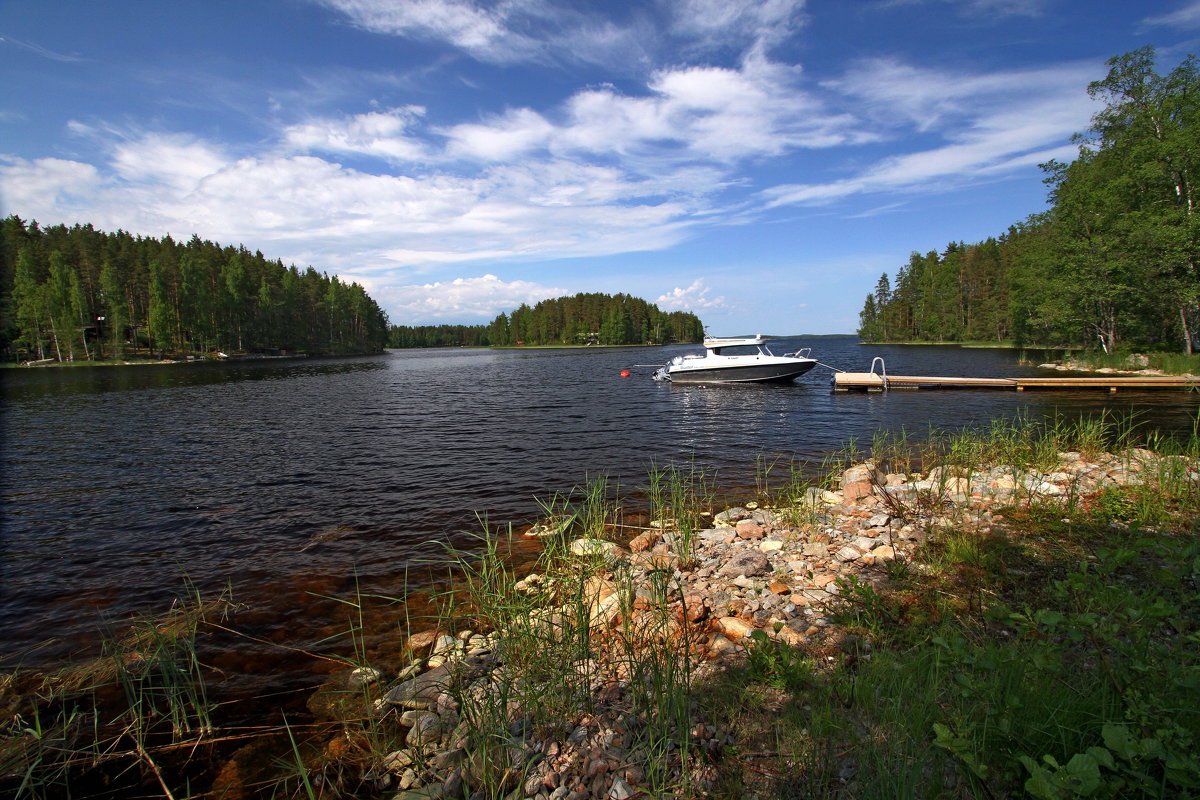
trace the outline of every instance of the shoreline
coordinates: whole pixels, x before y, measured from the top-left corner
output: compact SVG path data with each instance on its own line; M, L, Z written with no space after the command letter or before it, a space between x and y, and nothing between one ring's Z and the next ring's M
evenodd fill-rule
M828 797L859 796L867 777L867 739L857 734L814 762L804 749L822 753L839 728L823 732L811 714L793 722L786 709L822 703L820 689L860 675L884 681L899 624L911 625L914 640L899 651L904 663L920 663L914 652L942 647L929 639L938 614L962 613L982 624L1022 631L1018 602L1000 602L1000 581L1027 581L1026 567L1006 556L990 587L975 575L988 564L978 547L1050 549L1065 526L1102 512L1122 524L1108 533L1128 540L1138 496L1168 507L1159 487L1169 482L1194 504L1200 481L1200 450L1193 441L1183 456L1125 445L1111 452L1097 449L1098 431L1079 428L1080 450L1028 449L1013 457L1015 431L992 437L993 455L959 463L945 455L917 464L899 449L838 467L821 486L795 480L739 506L712 509L704 476L672 469L651 477L651 517L631 532L605 486L588 487L581 500L547 506L545 520L519 536L542 544L536 564L519 565L507 558L503 540L480 539L480 552L451 553L452 579L435 599L442 610L435 620L398 619L393 640L370 653L359 646L306 702L312 723L255 734L246 745L223 746L222 729L192 725L184 739L212 757L210 796L252 796L260 780L277 787L348 781L341 795L417 800L503 796L539 800L629 800L641 793L768 798L783 792L777 781L800 763L824 771ZM959 782L977 780L943 745L930 748L931 727L922 722L918 755L932 775L956 773ZM124 774L140 764L143 786L155 786L155 767L169 768L175 746L116 762ZM193 636L209 623L198 601L151 630L175 629L191 618ZM911 589L938 574L943 553L957 548L965 559L938 589ZM892 713L909 714L909 698L881 695L855 717ZM123 669L149 665L146 640L137 639ZM1176 537L1167 515L1138 535ZM1093 555L1070 555L1066 563L1097 561L1091 527L1081 537ZM952 656L950 668L969 672L976 657L965 651ZM788 748L763 748L760 738L788 740ZM1000 792L1011 790L1013 778L997 772ZM206 671L197 661L194 676L175 686L178 692ZM738 754L762 752L752 764Z

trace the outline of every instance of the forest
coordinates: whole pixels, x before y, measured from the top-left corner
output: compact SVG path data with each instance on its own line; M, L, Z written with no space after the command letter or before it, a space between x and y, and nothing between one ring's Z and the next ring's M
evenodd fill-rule
M702 341L704 325L691 312L663 312L655 304L624 294L580 293L573 296L544 300L531 307L525 303L510 313L502 313L488 324L476 326L394 326L390 329L389 346L398 348L460 345L466 346L602 345L655 344Z
M1193 354L1200 346L1200 217L1196 185L1200 177L1200 64L1190 55L1165 76L1156 73L1154 48L1146 47L1108 60L1108 76L1089 85L1088 95L1105 103L1086 132L1074 137L1080 152L1071 164L1052 161L1041 165L1049 191L1049 209L1011 226L1004 235L973 244L952 241L942 252L914 253L891 281L885 273L863 303L858 334L865 342L904 342L1010 341L1016 344L1097 349L1109 352L1135 347Z
M258 353L319 355L378 352L387 344L387 316L361 286L308 268L303 271L242 247L224 246L193 236L186 244L124 232L106 233L87 225L45 227L11 216L0 222L0 351L6 361L65 361Z

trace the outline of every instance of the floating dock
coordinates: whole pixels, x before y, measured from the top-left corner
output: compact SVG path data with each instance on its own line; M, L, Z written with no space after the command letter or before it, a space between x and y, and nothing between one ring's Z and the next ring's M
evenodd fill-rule
M1164 389L1200 391L1200 382L1197 378L1157 376L1056 377L1008 378L973 378L887 375L873 372L862 373L838 372L833 377L833 391L872 391L936 389L999 389L1020 391L1031 390L1104 390L1110 393Z

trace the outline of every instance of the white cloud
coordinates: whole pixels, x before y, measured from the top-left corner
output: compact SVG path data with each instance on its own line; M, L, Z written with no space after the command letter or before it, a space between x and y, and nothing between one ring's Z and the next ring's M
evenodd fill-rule
M658 297L656 303L663 311L690 311L694 312L724 309L728 307L723 296L709 297L711 289L705 283L704 279L696 279L688 288L676 287L669 292Z
M70 214L72 210L90 208L92 200L103 182L99 172L93 165L54 158L44 158L31 161L12 158L0 158L0 203L4 216L20 212L27 218L40 208L50 212L41 218L57 220L63 213Z
M569 98L553 120L530 109L516 109L482 123L462 124L441 131L449 140L447 155L486 161L508 161L541 152L575 158L621 157L660 164L699 159L721 163L779 154L797 148L820 148L872 139L873 135L858 128L852 114L827 111L823 104L802 89L800 69L771 61L758 52L751 52L737 68L698 66L659 70L650 77L646 95L630 96L608 86L582 90Z
M1200 0L1194 0L1173 12L1157 16L1145 18L1142 23L1142 27L1154 27L1159 26L1185 29L1200 28Z
M409 131L425 113L424 107L410 106L355 115L345 119L315 119L286 128L282 135L284 147L304 152L350 153L373 156L396 162L414 162L428 159L426 143L407 135Z
M509 311L524 303L532 305L542 300L570 293L566 289L542 286L532 282L520 280L506 282L497 276L489 273L478 277L458 278L449 281L399 286L380 286L372 291L372 295L391 310L392 322L396 324L424 324L434 320L492 319L500 313Z
M124 229L158 236L171 230L270 250L285 260L303 257L321 268L375 270L403 267L422 270L434 265L504 257L533 260L663 249L681 241L703 203L669 197L712 178L691 169L657 178L631 179L619 170L558 160L521 166L496 165L474 176L437 173L419 176L364 173L315 156L266 154L222 161L216 149L190 139L149 135L116 145L107 175L91 165L65 160L12 161L0 166L5 211L47 222L91 222L104 229Z
M449 142L446 152L453 157L460 157L490 161L508 161L519 155L543 148L554 134L554 127L535 111L528 109L515 109L485 124L463 124L455 126L446 131Z

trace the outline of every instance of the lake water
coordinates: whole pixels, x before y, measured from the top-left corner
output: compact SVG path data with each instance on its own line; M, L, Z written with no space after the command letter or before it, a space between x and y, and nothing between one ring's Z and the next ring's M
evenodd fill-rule
M694 347L576 350L416 350L363 358L8 371L4 372L0 563L0 666L47 663L94 643L93 631L137 612L161 611L188 581L208 597L229 585L241 607L239 622L259 636L315 648L345 613L325 597L353 597L356 591L394 595L448 542L468 546L483 517L493 524L528 523L538 516L538 501L605 474L631 491L644 483L648 464L695 461L728 488L753 486L756 457L815 460L853 440L869 442L875 430L958 428L1002 416L1081 415L1109 409L1170 430L1190 429L1200 401L1196 393L1033 393L940 391L834 395L829 370L819 367L790 386L690 386L655 383L648 367ZM776 353L808 345L824 364L862 372L881 354L892 374L1004 376L1037 374L1005 350L859 345L851 337L780 341Z

